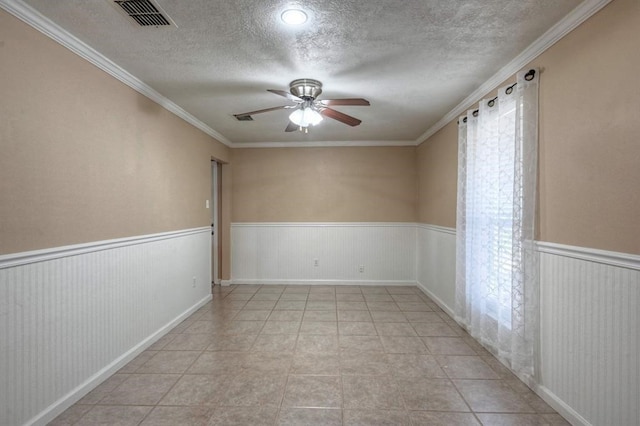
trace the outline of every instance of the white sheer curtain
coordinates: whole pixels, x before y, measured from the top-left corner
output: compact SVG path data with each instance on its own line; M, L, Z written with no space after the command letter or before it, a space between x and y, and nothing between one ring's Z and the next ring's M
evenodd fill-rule
M497 98L481 100L478 111L470 111L459 120L456 303L456 319L465 326L469 332L522 377L531 377L534 373L534 346L538 328L538 281L534 242L535 200L537 175L538 70L518 72L516 85L499 89Z

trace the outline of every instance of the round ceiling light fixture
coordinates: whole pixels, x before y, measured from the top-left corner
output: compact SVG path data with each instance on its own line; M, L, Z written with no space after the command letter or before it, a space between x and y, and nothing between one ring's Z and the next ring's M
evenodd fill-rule
M308 17L306 13L302 10L298 9L288 9L281 13L281 18L283 22L289 25L302 25L307 21Z

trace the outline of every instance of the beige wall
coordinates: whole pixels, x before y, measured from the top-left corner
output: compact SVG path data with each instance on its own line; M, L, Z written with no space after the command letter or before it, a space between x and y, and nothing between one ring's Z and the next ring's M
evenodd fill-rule
M330 148L233 149L232 154L232 222L367 222L371 221L412 222L416 220L416 176L415 147L338 147Z
M637 47L640 36L640 3L636 0L615 0L532 62L531 66L539 67L542 71L540 88L539 239L544 241L630 253L640 254L640 86L636 81L640 71L640 55ZM420 221L450 227L455 223L455 187L450 184L457 161L453 153L458 140L454 122L450 124L419 147L420 192L418 198Z
M10 15L0 10L0 200L0 254L204 226L210 224L210 211L205 208L205 200L211 197L210 158L229 161L228 148Z
M456 122L451 122L431 137L428 142L420 145L417 149L418 175L418 222L455 228L456 224L457 158L457 127Z

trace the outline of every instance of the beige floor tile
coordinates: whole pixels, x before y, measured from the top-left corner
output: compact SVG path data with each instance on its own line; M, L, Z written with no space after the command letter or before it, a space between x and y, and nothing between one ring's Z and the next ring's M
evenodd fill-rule
M413 328L409 323L395 322L376 322L375 327L377 331L380 336L417 336L417 334Z
M498 375L478 356L439 355L437 355L436 359L449 378L462 379L499 379Z
M380 336L380 338L386 353L398 353L402 354L417 353L425 354L430 352L419 337L403 336Z
M297 334L261 334L255 341L251 349L252 351L267 352L293 352L297 338Z
M394 380L389 376L343 376L344 405L345 409L404 409L404 404L398 388Z
M416 354L388 354L387 359L391 367L394 376L406 378L418 377L431 378L446 378L447 376L433 356Z
M215 406L217 402L226 388L226 386L230 379L230 376L220 374L216 375L190 375L188 374L181 377L178 381L162 399L158 405L177 406Z
M252 373L273 375L280 374L286 375L290 370L293 360L293 354L288 352L248 352L242 363L242 369Z
M503 381L495 380L454 380L455 385L474 412L515 413L534 413L533 409Z
M156 405L178 380L181 376L174 374L131 374L125 381L99 401L99 404L108 405Z
M409 322L413 323L426 322L433 322L440 323L444 322L442 318L435 312L413 312L409 311L407 312L403 312Z
M284 398L282 403L283 407L318 408L342 408L342 399L341 380L340 376L293 375L289 375L287 383Z
M80 420L80 418L90 410L94 406L92 405L74 404L57 417L51 422L46 426L68 426L73 425Z
M142 426L206 426L213 413L213 408L207 407L166 407L156 406L140 425Z
M307 321L303 319L299 333L302 334L331 335L337 334L337 322L319 321Z
M206 351L201 354L185 373L188 374L224 374L232 371L236 371L241 368L242 364L248 355L248 352L222 351Z
M283 407L280 412L278 423L279 426L308 426L312 425L335 426L342 426L342 410L338 409L314 408L303 408Z
M306 310L314 310L331 311L331 310L335 311L337 306L335 301L320 301L308 300L306 304Z
M265 324L260 333L261 335L270 334L297 334L301 325L301 321L274 321L269 320ZM273 312L279 312L278 310ZM286 311L280 311L283 312L288 312ZM291 311L294 312L299 312L297 311Z
M421 293L419 289L417 287L413 286L386 286L385 288L389 294L417 294Z
M396 302L401 311L406 312L427 312L432 311L432 308L427 305L426 303L422 302Z
M174 350L183 351L201 351L207 348L211 343L213 339L213 336L209 334L179 334L163 348L163 351L170 351Z
M336 299L337 301L356 302L364 302L365 300L362 294L360 293L337 293L336 295Z
M273 426L278 412L277 408L272 406L262 407L220 407L215 410L207 426Z
M565 425L569 424L476 341L427 296L414 286L284 286L235 285L213 288L213 299L146 350L53 421L51 426L116 424L173 425L286 425L479 425L481 421L490 425L532 424Z
M274 310L291 310L295 311L304 310L308 302L304 300L279 300L275 305Z
M303 310L275 310L271 312L268 321L296 321L300 322L302 320L304 312Z
M392 302L377 302L371 301L373 302L366 302L367 306L370 311L400 311L399 307L398 306L395 302L391 301Z
M307 300L310 301L327 301L334 302L336 301L336 297L335 293L310 293L308 296Z
M139 368L135 373L154 373L177 374L182 374L188 369L199 356L201 352L197 351L160 351Z
M335 310L331 311L304 311L303 321L320 321L327 322L325 321L336 322L337 320L337 315Z
M368 311L358 310L351 311L349 310L341 310L337 312L338 321L349 321L372 322L372 317Z
M414 329L419 336L426 337L458 337L458 333L452 328L448 325L443 322L439 323L428 323L411 323Z
M272 310L275 306L277 302L275 301L266 301L250 300L244 305L243 309L268 310Z
M268 318L271 313L271 310L260 310L246 309L246 308L237 313L233 320L237 321L241 320L242 321L264 321Z
M230 335L235 334L258 334L261 330L265 323L265 321L236 321L232 321L223 329L222 334Z
M410 415L412 426L481 426L474 415L469 413L457 413L417 411L412 411Z
M337 304L337 310L362 310L366 311L369 309L367 305L363 300L363 302L353 301L337 301L336 306Z
M356 286L345 285L341 286L336 286L336 294L341 294L339 293L346 294L361 294L362 292L360 286Z
M340 335L350 335L371 336L375 336L378 334L374 326L373 322L349 322L340 321L338 324L338 330Z
M290 371L291 374L306 375L340 375L340 367L339 358L336 353L297 352L293 358L293 364Z
M232 351L236 352L241 351L249 351L258 334L247 334L245 335L222 335L213 337L210 345L205 349L208 351Z
M409 426L410 422L408 412L403 410L358 409L345 409L343 417L343 426L367 426L371 425L382 426Z
M441 355L476 355L476 353L462 338L452 337L423 337L422 339L431 353Z
M266 406L276 408L280 405L284 391L287 375L271 375L256 373L244 373L234 377L229 381L223 394L218 401L219 405L224 406L240 406L245 407Z
M280 299L281 295L279 292L268 292L264 293L258 292L250 299L253 301L276 301Z
M408 320L404 313L397 311L371 311L371 316L375 322L408 322Z
M411 410L443 411L460 412L466 412L470 411L468 406L462 398L450 380L446 379L428 378L398 378L397 380L407 408Z
M112 376L107 379L99 385L78 401L78 404L95 404L102 400L105 396L111 392L123 383L131 374L124 374L120 372ZM148 352L149 358L157 352Z
M296 349L297 352L320 352L325 353L327 352L334 353L338 351L338 339L337 335L323 335L303 334L299 334Z
M390 294L364 294L364 298L366 302L392 302L394 301Z
M124 406L117 405L113 406L95 406L84 415L75 425L82 426L132 426L138 425L153 407L147 406L132 406L134 405Z
M340 353L340 370L342 375L383 375L391 373L391 369L385 354L381 353L363 352L348 352L344 351Z
M339 337L339 346L341 351L364 352L377 352L381 353L385 351L379 336L342 335L341 335Z
M485 413L478 413L477 416L479 418L483 425L500 426L539 426L544 424L544 420L536 414L507 414Z
M306 292L302 293L298 292L286 292L286 291L281 295L279 300L284 301L306 301L308 297L308 295Z

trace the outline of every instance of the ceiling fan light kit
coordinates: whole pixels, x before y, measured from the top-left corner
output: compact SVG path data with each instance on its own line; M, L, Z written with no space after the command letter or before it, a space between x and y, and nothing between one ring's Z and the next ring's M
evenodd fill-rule
M306 13L302 10L298 9L288 9L281 13L281 19L285 24L292 25L302 25L307 21L308 17Z
M362 98L316 100L322 92L322 83L317 80L304 78L292 81L289 85L290 92L273 89L266 89L272 93L284 97L295 103L295 105L286 105L258 110L234 115L239 121L251 121L251 115L282 109L295 109L289 116L290 124L286 127L285 132L300 130L308 134L308 128L319 124L325 116L351 126L358 126L362 121L329 107L336 105L361 106L370 106L370 102Z

